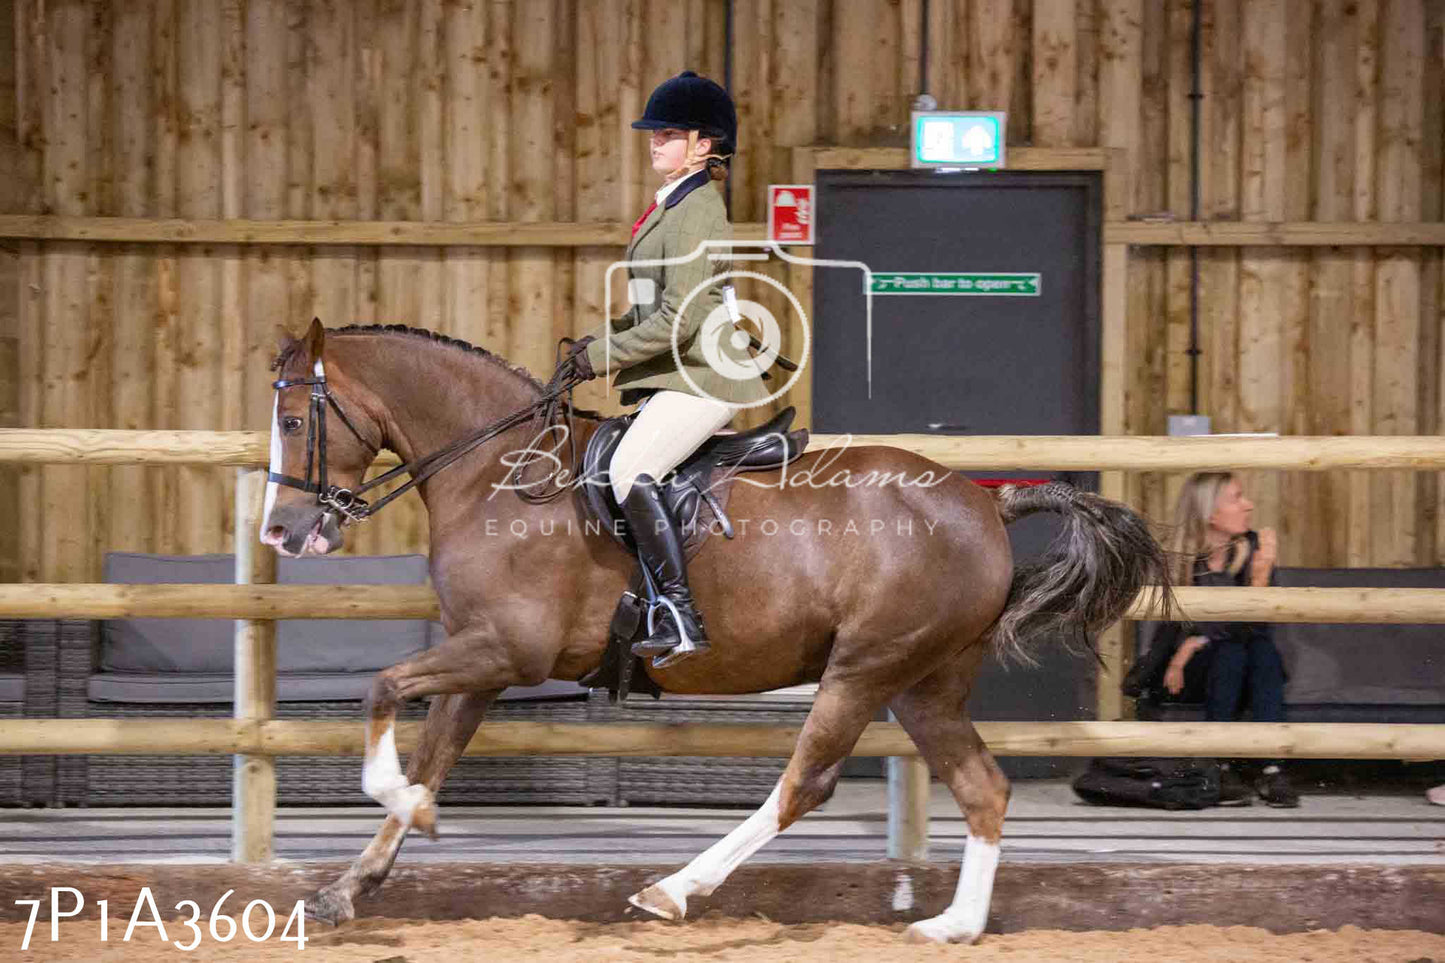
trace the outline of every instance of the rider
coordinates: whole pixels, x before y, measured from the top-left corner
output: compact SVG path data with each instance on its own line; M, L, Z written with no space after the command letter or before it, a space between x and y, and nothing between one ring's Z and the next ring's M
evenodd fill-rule
M636 222L627 255L631 308L626 315L572 345L567 361L584 379L613 374L624 405L643 403L617 447L609 465L610 484L662 602L653 634L632 647L635 654L658 656L653 665L662 665L710 647L688 583L680 521L668 510L656 483L729 422L739 404L766 397L759 369L746 349L746 334L735 333L718 283L712 281L718 248L699 249L703 242L731 240L731 228L720 192L710 184L725 179L738 134L734 104L723 87L689 70L661 83L650 95L643 115L631 127L651 131L652 168L664 179L653 202ZM694 255L676 264L657 265L644 262ZM674 341L681 368L674 361Z

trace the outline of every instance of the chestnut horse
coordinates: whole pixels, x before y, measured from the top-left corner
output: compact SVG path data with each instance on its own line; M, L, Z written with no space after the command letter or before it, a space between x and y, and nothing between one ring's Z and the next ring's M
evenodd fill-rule
M692 589L708 621L711 650L649 674L672 693L750 693L815 681L819 690L785 771L763 807L682 869L631 897L634 905L664 918L681 919L691 897L709 895L745 858L829 797L857 738L882 707L890 708L967 817L968 834L956 896L947 911L910 927L913 940L972 942L985 927L1010 789L964 709L975 675L990 650L1027 658L1030 641L1083 637L1120 617L1142 586L1168 583L1165 558L1143 519L1123 505L1059 484L989 493L945 466L899 448L873 446L807 451L787 468L735 479L728 510L740 535L730 540L713 536L688 567ZM363 786L389 812L379 832L349 870L310 901L312 915L333 922L354 918L353 900L382 884L410 827L436 835L435 794L502 689L554 679L576 680L600 664L613 611L636 563L607 531L583 526L579 496L531 504L504 487L518 452L537 449L540 423L529 417L499 433L417 486L429 516L431 573L447 641L377 674L368 698ZM261 540L287 555L334 552L344 541L338 511L298 482L323 468L331 486L354 490L381 448L410 463L519 411L535 410L546 389L538 380L487 351L428 332L392 326L325 329L316 321L301 339L283 339L272 433L272 466ZM1015 567L1004 525L1037 510L1062 513L1065 530L1039 564ZM394 740L394 718L405 700L433 696L422 737L403 775ZM579 447L601 422L596 412L573 411Z

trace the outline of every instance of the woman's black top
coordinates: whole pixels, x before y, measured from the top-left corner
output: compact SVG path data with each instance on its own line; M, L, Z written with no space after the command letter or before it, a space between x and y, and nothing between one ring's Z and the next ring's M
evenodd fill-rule
M1121 687L1124 694L1132 698L1141 698L1151 691L1167 699L1171 698L1163 688L1162 680L1171 659L1184 639L1195 636L1205 636L1209 646L1245 643L1256 637L1274 642L1273 623L1228 621L1159 622L1144 656L1132 666ZM1199 586L1250 586L1250 570L1254 555L1259 546L1258 532L1251 530L1244 535L1248 542L1248 550L1243 564L1237 573L1230 574L1227 563L1225 570L1216 572L1209 569L1207 557L1196 561L1191 584ZM1271 570L1269 585L1278 585L1276 571Z
M1228 622L1204 621L1200 622L1168 623L1164 625L1179 625L1182 629L1180 640L1193 636L1206 636L1211 642L1247 641L1256 636L1273 640L1274 632L1273 623L1226 621ZM1209 569L1207 557L1196 562L1192 584L1198 586L1230 587L1231 586L1250 586L1250 572L1254 557L1259 547L1259 537L1257 531L1251 530L1244 534L1248 542L1248 550L1243 564L1237 573L1230 574L1227 563L1225 570L1216 572ZM1272 569L1269 582L1271 586L1278 585L1276 571Z

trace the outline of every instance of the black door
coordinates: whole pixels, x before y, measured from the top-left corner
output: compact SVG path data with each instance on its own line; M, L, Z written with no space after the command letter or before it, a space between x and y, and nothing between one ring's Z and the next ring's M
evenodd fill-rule
M819 433L1098 434L1100 181L1098 173L906 171L818 171L816 258L864 261L874 273L870 397L868 325L855 271L814 270L813 425ZM1003 668L992 658L986 663L968 705L974 720L1063 720L1093 718L1095 665L1092 660L1069 654L1057 643L1039 649L1040 666ZM1016 561L1038 556L1059 529L1055 516L1034 516L1009 526ZM1003 759L1012 776L1059 775L1070 768L1068 759ZM974 478L1059 478L1096 491L1094 474L969 472Z

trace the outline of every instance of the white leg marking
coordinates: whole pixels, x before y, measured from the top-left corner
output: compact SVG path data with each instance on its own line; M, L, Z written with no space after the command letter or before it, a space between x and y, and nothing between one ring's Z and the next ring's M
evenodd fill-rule
M708 895L724 882L733 871L760 848L779 834L779 802L781 782L774 789L762 807L725 837L697 857L684 868L630 899L633 905L669 919L680 919L685 916L687 898L694 895ZM646 897L654 889L662 892L676 907L659 905Z
M417 808L430 794L422 784L409 785L401 770L394 735L394 726L388 725L374 752L369 754L364 766L362 783L365 793L380 803L408 829L411 825ZM372 723L368 722L368 745L370 745L370 727Z
M975 942L983 932L986 925L1000 849L998 843L988 843L970 833L967 838L960 876L953 902L943 913L933 918L912 924L907 931L908 940L920 942Z
M283 453L279 422L279 404L280 394L278 389L273 406L273 416L271 422L270 455L269 471L280 474L283 467ZM263 539L270 527L270 517L276 500L279 487L277 482L268 481L265 490L263 514L260 534Z

